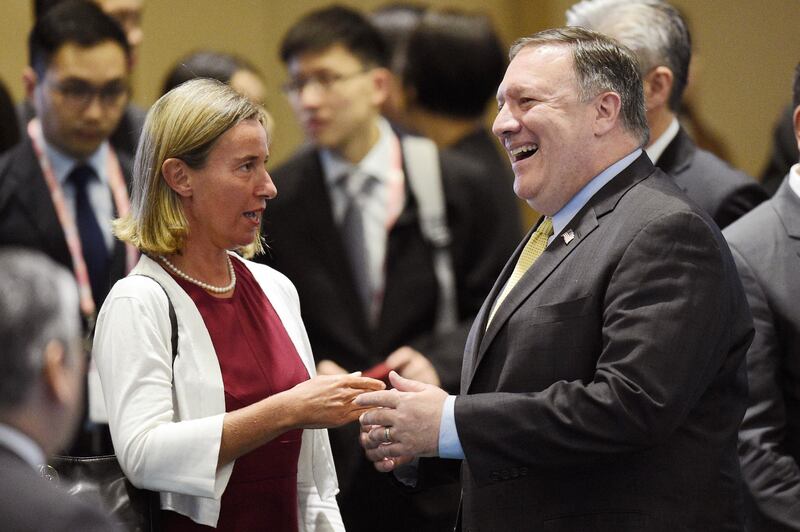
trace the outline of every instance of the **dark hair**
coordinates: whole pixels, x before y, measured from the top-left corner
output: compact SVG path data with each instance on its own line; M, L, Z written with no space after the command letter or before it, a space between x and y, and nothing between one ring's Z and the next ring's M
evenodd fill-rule
M490 18L484 14L450 10L446 11L430 11L424 15L408 42L406 67L402 75L404 86L411 88L416 92L416 104L430 111L462 118L478 118L483 115L488 101L494 94L504 74L507 64L504 47L494 29Z
M29 36L29 64L39 76L43 77L53 57L63 45L73 43L83 47L90 47L109 41L117 42L125 54L130 59L130 48L125 34L116 21L107 15L95 3L82 0L66 0L47 10L36 22Z
M620 115L623 126L640 141L642 145L646 145L649 137L649 129L646 117L642 82L636 57L631 50L602 34L580 27L568 27L545 30L518 40L511 47L509 55L511 61L523 48L549 45L566 46L571 50L574 69L581 99L587 101L603 92L610 91L618 94L621 100L621 110Z
M0 153L14 146L19 140L20 135L17 118L13 101L10 96L4 83L0 80Z
M800 104L800 64L799 62L795 69L793 85L793 108L797 108Z
M210 78L228 84L235 73L244 70L259 74L255 66L245 59L232 54L207 50L199 50L191 53L178 60L166 77L162 86L161 94L165 94L182 83L195 78Z
M691 54L691 39L689 30L685 20L676 8L661 0L585 0L572 6L566 13L568 25L585 27L611 36L634 52L639 62L642 76L657 66L664 65L673 72L673 85L668 104L670 109L674 111L679 109L684 91L687 84Z
M308 52L321 52L334 45L341 44L351 53L360 59L365 66L378 67L388 67L389 63L388 47L381 34L364 15L350 8L336 5L312 12L306 15L290 28L280 45L280 58L286 64L293 58Z
M407 60L407 50L409 38L425 13L426 8L421 5L399 2L385 5L372 11L369 16L369 20L381 33L389 49L391 70L398 76L402 76Z

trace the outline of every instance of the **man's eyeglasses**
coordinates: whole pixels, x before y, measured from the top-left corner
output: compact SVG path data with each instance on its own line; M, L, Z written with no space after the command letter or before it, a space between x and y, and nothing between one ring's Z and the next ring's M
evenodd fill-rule
M343 74L327 71L323 71L307 76L298 77L290 80L281 86L282 91L287 94L292 95L300 94L304 88L310 85L315 85L324 91L330 91L335 84L340 82L350 80L367 72L367 70L362 70L349 74Z
M94 98L98 97L102 105L106 107L114 106L119 104L128 91L128 85L121 81L113 81L100 87L96 87L86 82L75 80L68 80L63 82L50 81L48 84L57 92L62 96L65 104L73 107L82 109L90 105Z

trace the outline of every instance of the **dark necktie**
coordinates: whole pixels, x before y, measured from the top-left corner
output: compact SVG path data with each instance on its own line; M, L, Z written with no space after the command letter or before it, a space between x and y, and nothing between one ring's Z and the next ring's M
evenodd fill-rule
M76 222L84 260L87 268L94 300L98 307L107 290L109 282L109 253L99 224L89 199L88 187L90 180L97 177L91 166L83 164L74 168L67 179L73 184L75 192L75 202Z

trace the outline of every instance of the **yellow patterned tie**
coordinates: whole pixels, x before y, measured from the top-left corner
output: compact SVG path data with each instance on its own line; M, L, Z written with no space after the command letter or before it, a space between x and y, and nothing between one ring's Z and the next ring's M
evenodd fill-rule
M546 247L549 237L553 234L552 219L546 216L524 247L520 255L513 271L508 281L500 294L496 299L486 326L488 328L497 310L511 290L540 256Z

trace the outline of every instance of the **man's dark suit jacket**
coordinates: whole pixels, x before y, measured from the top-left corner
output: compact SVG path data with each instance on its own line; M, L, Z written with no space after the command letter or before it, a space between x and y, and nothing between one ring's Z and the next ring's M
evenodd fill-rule
M0 445L0 529L9 532L112 532L118 529L96 508L93 508L75 499L51 483L44 480L22 459L4 446Z
M279 194L269 205L264 215L264 233L271 249L262 259L287 275L298 289L303 316L316 360L331 359L349 371L364 370L380 362L398 347L411 345L430 358L446 389L457 390L463 349L470 324L520 236L518 210L497 204L492 187L507 187L502 180L479 171L474 164L446 151L440 153L447 216L452 235L452 249L460 326L452 335L433 335L438 292L429 243L421 235L415 200L406 186L407 201L387 240L384 301L377 328L370 332L358 298L341 235L335 223L318 151L306 148L272 173ZM454 488L439 501L436 494L427 494L412 504L390 486L385 475L379 475L365 458L357 442L357 424L330 432L342 494L339 501L348 530L373 530L379 521L383 530L451 530L460 493Z
M462 469L463 502L462 513L464 531L654 532L743 530L740 501L742 485L736 452L737 430L745 409L747 395L744 356L752 338L752 321L732 257L716 224L681 193L671 179L642 155L601 189L566 227L575 234L572 240L557 236L505 299L484 333L491 305L508 278L523 245L512 256L477 317L466 346L460 394L455 401L455 423L465 454Z
M733 168L710 152L698 148L682 127L678 134L667 147L655 165L672 176L679 187L695 202L711 216L720 228L724 228L760 203L767 199L768 195L761 185L745 173Z
M800 224L800 200L785 178L775 196L729 227L724 232L733 252L754 319L756 333L747 355L750 390L750 403L741 428L739 449L743 475L751 493L750 532L800 530L800 381Z
M0 157L0 246L20 246L39 250L72 271L73 266L62 228L55 212L50 193L31 143L30 138L26 135L20 143ZM107 292L96 296L102 301L113 283L125 275L126 258L124 245L116 240L112 259ZM130 180L131 160L122 153L117 153L126 181Z

